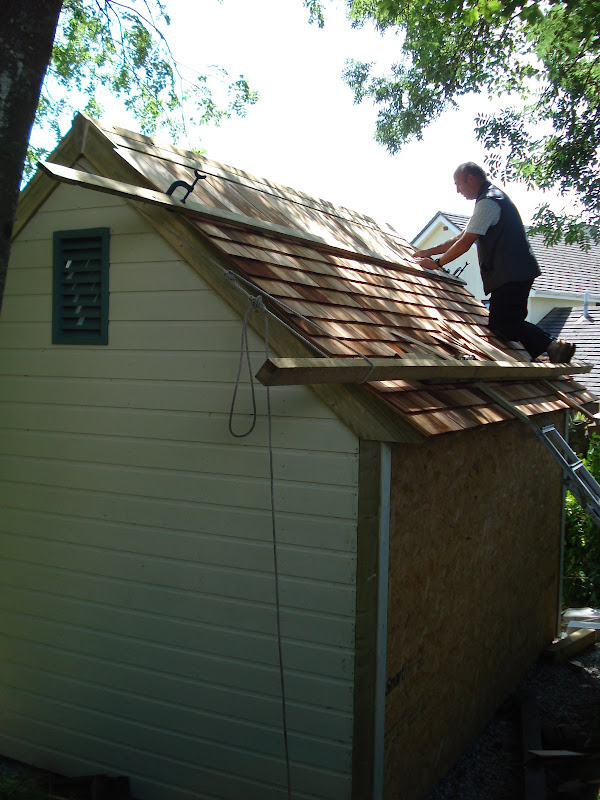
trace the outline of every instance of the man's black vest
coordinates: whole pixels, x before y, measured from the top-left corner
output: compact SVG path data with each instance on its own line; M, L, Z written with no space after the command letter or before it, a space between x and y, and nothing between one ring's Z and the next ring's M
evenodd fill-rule
M501 190L485 181L477 195L476 204L484 199L491 199L500 206L500 218L497 224L490 227L486 233L477 239L478 258L484 289L486 294L509 282L518 281L530 281L541 274L539 267L530 247L518 210L512 202Z

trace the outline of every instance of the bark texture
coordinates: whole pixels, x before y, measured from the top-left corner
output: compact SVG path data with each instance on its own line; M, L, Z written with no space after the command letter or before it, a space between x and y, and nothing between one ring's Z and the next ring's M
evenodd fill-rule
M11 242L11 237L23 167L29 138L37 107L42 82L49 62L62 0L4 0L2 12L2 25L0 29L0 181L3 189L0 195L0 308L2 302Z

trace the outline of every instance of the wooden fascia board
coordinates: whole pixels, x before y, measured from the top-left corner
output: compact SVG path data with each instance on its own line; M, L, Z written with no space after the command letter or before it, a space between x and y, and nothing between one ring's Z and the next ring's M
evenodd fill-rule
M572 397L554 386L549 380L544 380L544 384L564 402L572 409L582 414L595 423L597 423L596 413L589 410L586 406L581 404ZM592 403L590 401L589 405L593 405L597 410L598 406L598 402L597 400Z
M418 248L421 241L431 234L435 228L438 222L440 222L443 216L441 212L437 212L435 216L427 223L411 241L411 245L412 244Z
M344 358L290 358L268 359L261 367L255 377L266 386L327 384L332 383L359 384L365 381L405 380L432 383L456 383L460 382L537 380L590 372L594 365L581 363L565 364L519 362L512 360L505 361L441 359L433 357L401 356L403 357L363 359L358 357Z

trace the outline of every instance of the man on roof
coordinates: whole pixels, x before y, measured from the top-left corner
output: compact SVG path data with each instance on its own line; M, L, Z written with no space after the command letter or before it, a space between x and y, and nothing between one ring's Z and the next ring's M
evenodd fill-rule
M428 249L416 251L415 256L420 264L429 269L443 267L460 256L476 242L481 275L485 293L490 295L489 310L489 328L502 340L521 342L533 360L545 352L553 363L569 363L575 353L575 344L558 339L554 339L539 327L526 321L528 299L534 279L541 274L538 264L531 250L518 210L505 193L490 183L484 170L472 161L459 165L454 174L454 181L458 192L467 199L476 201L474 212L464 231L454 238Z

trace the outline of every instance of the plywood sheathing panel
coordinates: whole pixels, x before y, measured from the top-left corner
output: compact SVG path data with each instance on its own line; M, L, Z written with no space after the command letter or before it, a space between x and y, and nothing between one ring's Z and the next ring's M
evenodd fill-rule
M555 633L562 492L559 468L529 429L519 421L497 424L432 439L420 446L394 445L392 459L392 500L390 550L385 760L385 800L421 800L477 733ZM562 413L552 418L558 426L565 420Z
M333 356L358 354L392 358L404 353L501 358L528 359L522 348L494 339L487 328L487 310L472 297L461 283L423 269L412 259L410 245L388 226L380 227L369 217L265 180L172 147L160 147L147 138L108 128L101 133L112 142L116 153L142 178L164 192L175 179L192 180L194 168L203 171L208 177L197 184L192 198L203 205L240 215L239 220L203 219L181 210L192 242L198 235L228 259L232 268L274 299L266 302L288 325L312 341L321 353ZM409 387L415 394L407 401L402 398L403 382L370 385L367 389L411 425L419 436L462 430L506 419L508 415L489 400L417 384ZM547 387L542 390L522 382L524 394L517 397L519 401L534 393L537 401L522 404L526 413L536 414L549 409L568 407ZM556 383L566 394L580 389L569 379ZM420 409L416 396L420 392L436 401ZM245 224L242 220L256 220L258 227ZM280 301L290 305L288 310L280 306ZM298 231L297 239L288 232Z

